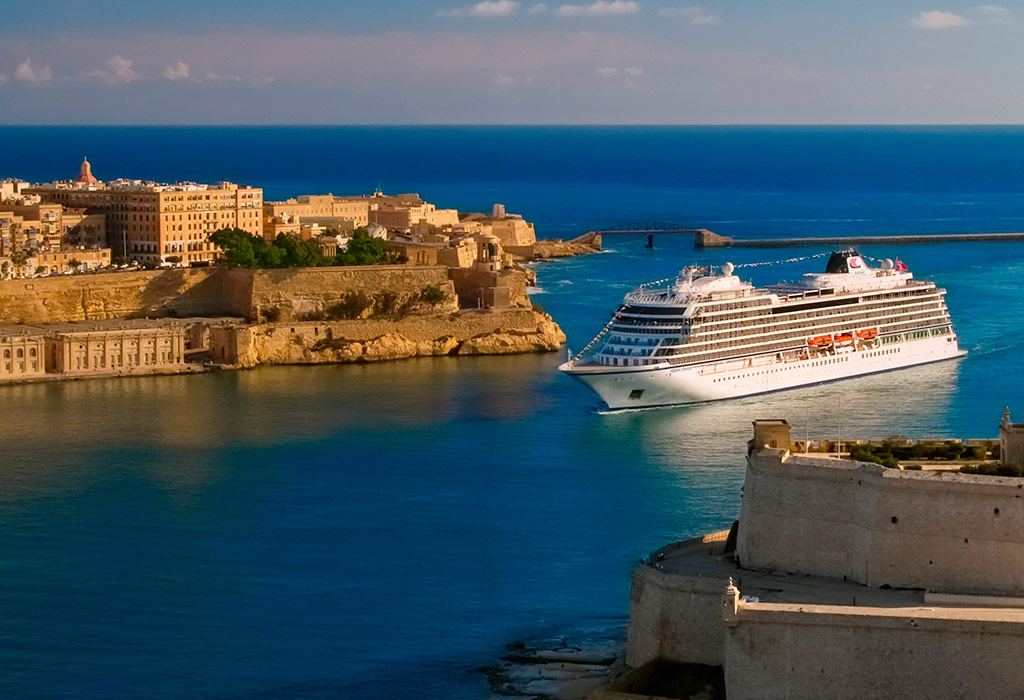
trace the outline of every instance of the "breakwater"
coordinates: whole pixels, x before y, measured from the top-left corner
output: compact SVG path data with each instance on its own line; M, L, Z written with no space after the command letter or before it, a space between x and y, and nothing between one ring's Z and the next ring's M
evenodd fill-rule
M852 245L859 244L892 245L961 242L1024 242L1024 232L989 233L927 234L913 234L870 236L800 237L789 237L754 239L733 238L714 233L705 229L693 231L694 237L694 245L697 249L731 247L764 248L789 247L811 245Z

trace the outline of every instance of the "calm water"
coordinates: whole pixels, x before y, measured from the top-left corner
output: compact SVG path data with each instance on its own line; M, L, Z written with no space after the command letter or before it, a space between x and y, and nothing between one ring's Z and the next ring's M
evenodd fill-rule
M510 640L618 627L626 615L630 564L667 541L729 526L738 511L744 444L754 417L787 417L799 436L993 436L1006 403L1024 415L1020 320L1024 317L1024 244L945 245L862 249L873 257L902 257L918 275L945 285L956 328L970 354L965 360L760 397L682 408L603 415L589 393L554 370L561 356L416 360L369 367L280 368L192 377L108 380L2 388L0 440L0 698L483 698L489 690L475 667L492 662ZM264 186L270 198L325 191L414 190L443 205L485 210L496 200L536 221L542 234L567 235L628 220L680 221L738 235L1024 230L1024 131L1016 129L941 130L543 129L0 129L0 174L45 180L75 172L80 155L88 155L99 176L238 180ZM604 254L540 265L537 301L562 324L576 349L590 340L627 289L692 263L769 260L824 251L693 251L689 239L662 236L651 251L636 237L609 239ZM791 278L822 265L818 261L742 271L758 283Z

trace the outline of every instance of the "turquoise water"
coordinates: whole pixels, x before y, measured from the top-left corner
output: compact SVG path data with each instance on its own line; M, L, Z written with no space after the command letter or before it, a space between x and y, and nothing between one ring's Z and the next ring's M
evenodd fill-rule
M593 395L555 370L562 354L501 358L425 359L370 366L272 368L206 376L104 380L2 388L0 489L0 698L483 698L489 689L476 667L493 662L509 640L619 628L625 619L631 562L668 541L727 527L738 511L745 443L754 417L784 417L811 437L994 436L1004 404L1024 414L1020 321L1024 316L1024 243L862 248L871 257L901 257L916 274L944 285L966 359L766 396L681 408L602 414ZM33 170L71 152L89 156L97 173L176 179L236 179L266 186L270 196L371 190L380 176L386 189L418 190L439 204L479 210L503 200L553 236L631 220L679 221L739 235L962 230L1024 230L1020 196L1024 134L1021 130L631 130L569 129L237 130L0 129L12 147L0 155L0 174L50 180L62 172ZM822 249L694 251L689 238L661 236L650 251L638 237L609 238L602 254L541 264L535 300L561 324L577 349L599 330L626 290L641 282L666 277L685 264L764 261L815 253ZM822 265L820 261L740 270L757 283L793 277ZM260 160L247 150L259 139L279 145ZM435 159L435 168L407 155L410 142Z

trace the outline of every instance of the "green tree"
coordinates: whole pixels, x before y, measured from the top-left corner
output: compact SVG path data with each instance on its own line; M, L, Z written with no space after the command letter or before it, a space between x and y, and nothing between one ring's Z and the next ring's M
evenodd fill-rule
M421 300L434 306L443 302L445 298L444 292L436 285L424 287L420 294Z
M258 266L255 244L256 237L246 231L236 228L225 228L214 232L208 239L223 250L223 261L230 266L253 268Z
M27 264L29 257L28 253L24 251L19 251L14 253L10 256L10 260L18 273L24 274L24 269Z
M76 272L78 271L82 264L80 261L75 258L71 258L67 263L69 267Z
M374 265L389 262L389 254L385 240L370 237L368 231L361 227L354 230L353 234L344 252L339 253L336 257L335 262L340 265Z

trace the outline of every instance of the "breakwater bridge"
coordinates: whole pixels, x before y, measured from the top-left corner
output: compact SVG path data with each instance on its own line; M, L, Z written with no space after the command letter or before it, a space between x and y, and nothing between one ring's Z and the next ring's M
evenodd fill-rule
M953 242L1024 242L1024 232L959 233L947 234L900 234L869 236L778 237L768 238L734 238L717 234L707 229L669 223L642 222L618 225L600 230L590 231L572 241L580 243L592 243L607 235L646 235L648 239L647 247L653 247L655 235L693 235L695 249L708 248L742 247L751 248L775 248L814 245L850 245L861 244L896 245Z

